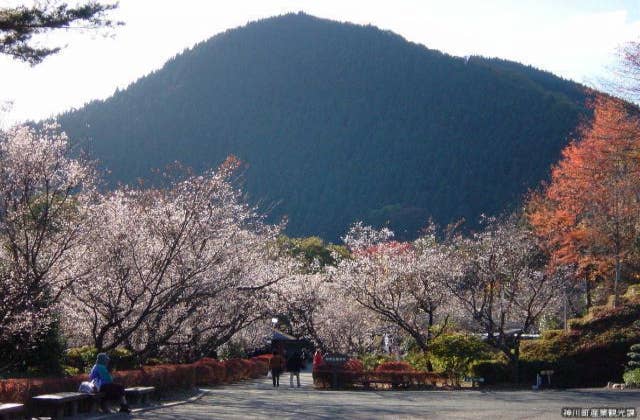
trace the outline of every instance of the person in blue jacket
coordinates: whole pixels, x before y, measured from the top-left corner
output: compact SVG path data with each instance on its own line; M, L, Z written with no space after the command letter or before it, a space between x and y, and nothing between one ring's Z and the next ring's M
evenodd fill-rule
M130 413L131 411L126 400L124 386L120 384L114 383L112 377L107 368L107 366L110 360L106 353L99 353L97 357L96 363L93 367L90 373L90 379L96 386L99 392L105 393L105 400L121 400L120 412L125 413Z

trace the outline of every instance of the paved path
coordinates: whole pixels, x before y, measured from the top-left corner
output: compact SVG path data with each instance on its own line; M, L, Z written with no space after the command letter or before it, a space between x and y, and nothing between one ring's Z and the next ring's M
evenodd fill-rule
M532 419L561 418L561 407L631 407L640 408L640 390L611 391L602 389L591 389L535 392L531 391L321 391L312 389L310 373L302 373L302 387L290 389L288 385L288 374L283 375L280 389L273 389L270 379L258 380L217 388L207 389L203 397L194 402L138 413L131 418L138 420L169 420L240 419L253 418L278 420L287 418L304 419L411 419L415 418L516 419Z

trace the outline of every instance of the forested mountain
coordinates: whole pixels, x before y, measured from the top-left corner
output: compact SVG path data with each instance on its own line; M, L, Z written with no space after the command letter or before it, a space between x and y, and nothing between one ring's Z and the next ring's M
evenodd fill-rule
M414 237L430 216L441 225L462 218L474 223L481 213L495 214L517 206L526 190L543 180L585 111L583 87L545 72L503 60L453 57L407 41L393 33L372 27L334 22L302 14L291 14L260 21L217 35L168 61L163 68L141 79L106 100L93 102L58 118L72 139L110 171L108 182L133 182L176 160L199 170L220 164L227 155L234 154L246 164L243 183L250 200L270 208L274 221L287 214L289 235L318 235L334 242L356 218L377 225L387 223L403 237Z

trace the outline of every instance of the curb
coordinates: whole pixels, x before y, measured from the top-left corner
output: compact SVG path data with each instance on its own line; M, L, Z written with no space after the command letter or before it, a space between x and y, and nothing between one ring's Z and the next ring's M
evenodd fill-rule
M208 391L200 389L198 389L199 393L196 395L185 400L166 403L152 406L133 409L131 410L131 414L137 414L149 411L171 407L185 404L194 402L203 397ZM115 417L119 417L122 415L117 412L115 413L105 414L98 416L94 417L90 417L91 420L111 419Z

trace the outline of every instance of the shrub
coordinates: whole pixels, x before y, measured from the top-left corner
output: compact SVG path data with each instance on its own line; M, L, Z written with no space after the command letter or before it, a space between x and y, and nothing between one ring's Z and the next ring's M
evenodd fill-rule
M64 373L62 368L65 344L60 332L58 321L54 320L44 331L33 335L28 339L20 336L14 336L8 337L0 342L0 378L7 376L18 376L22 377L45 376L53 375L58 376Z
M558 329L548 329L550 330L543 331L541 335L542 339L547 340L551 340L556 338L564 334L564 330Z
M448 334L437 337L431 344L430 351L435 368L445 373L449 378L453 385L459 385L460 381L469 371L470 367L473 362L487 357L489 353L487 346L479 339L475 337L462 334Z
M550 369L555 371L552 380L556 385L564 387L585 386L603 386L609 381L618 381L622 378L628 346L628 342L619 339L626 334L618 335L618 331L611 334L605 334L592 337L593 342L588 341L588 337L574 337L570 334L561 335L556 340L536 340L521 346L520 379L524 381L534 381L536 369ZM574 343L572 349L570 343Z
M592 333L600 333L608 331L614 328L624 327L629 325L638 319L638 313L640 313L640 304L634 303L628 304L616 307L606 306L595 306L591 308L588 315L582 319L573 323L571 327L582 331L586 331Z
M412 388L434 387L439 383L445 383L446 379L440 374L429 372L418 372L414 370L378 370L365 372L345 369L337 372L338 387L348 389L361 387L366 383L388 383L394 388L401 386ZM332 370L327 368L322 368L313 372L314 386L318 388L332 388L334 376Z
M81 347L71 348L66 351L64 358L64 364L78 370L79 372L88 373L94 364L99 350L92 346L83 346ZM139 367L136 357L130 350L123 348L117 348L107 353L111 359L110 366L115 370L130 370Z
M635 368L637 369L630 370L625 373L624 372L623 379L625 384L627 385L636 386L640 386L640 368Z
M263 354L253 357L253 359L262 360L264 360L268 362L273 356L272 354L268 353L267 354Z
M72 367L78 369L79 372L88 372L95 362L98 352L96 348L92 346L84 346L67 349L64 358L64 364Z
M640 344L635 344L630 346L630 350L627 354L628 360L626 370L629 371L634 370L640 368Z
M226 377L228 382L233 382L237 381L251 378L252 374L252 368L251 361L244 359L230 359L223 362L226 368Z
M221 359L234 359L245 358L247 355L245 349L246 346L242 343L238 341L230 341L223 346L220 350L220 355Z
M504 361L492 360L486 360L482 361L477 361L471 364L470 369L471 375L475 377L484 377L484 383L490 385L508 382L510 376L510 372L508 366Z
M0 401L7 402L23 402L28 401L29 397L29 379L7 379L5 380L0 380Z
M64 365L61 367L63 368L64 376L73 376L81 374L81 371L77 368L72 366Z
M520 343L520 356L522 360L537 360L553 362L574 352L580 339L580 334L574 331L567 333L560 331L549 331L542 335L542 339L532 340L525 340Z
M375 368L376 373L377 372L402 371L407 372L413 372L415 371L412 366L408 363L403 361L388 361L380 364Z
M562 325L560 319L556 316L548 314L544 315L540 318L539 324L539 328L542 333L549 331L557 331Z
M47 331L41 341L39 341L35 347L33 347L24 353L24 360L29 369L31 374L46 375L60 375L63 373L62 364L65 346L64 339L61 332L58 320L56 320Z
M389 355L376 353L368 353L370 354L365 354L360 357L364 367L364 370L369 371L375 370L379 365L385 362L391 361L393 360Z
M145 366L139 369L116 371L113 375L115 381L127 386L154 386L160 392L178 389L189 389L199 385L216 385L237 380L262 377L266 374L268 367L267 357L249 359L231 359L223 362L213 359L202 359L192 364L175 365L169 364L150 366ZM87 374L61 378L50 378L14 379L0 380L0 401L27 402L32 396L47 393L76 391L80 382L87 380Z
M535 380L535 371L541 366L555 371L551 381L557 385L566 387L583 386L603 386L610 381L621 381L625 370L632 370L640 366L635 364L635 357L640 356L640 345L636 345L640 339L640 304L631 301L616 308L603 306L593 307L586 316L570 321L571 330L567 332L557 331L544 332L541 339L522 342L520 346L521 363L520 370L520 379L527 381Z
M344 364L343 368L345 371L354 372L363 372L364 370L364 366L362 362L360 360L356 359L350 359Z
M196 387L195 366L191 365L169 365L147 366L140 369L120 371L114 373L114 379L126 386L134 386L138 385L153 386L160 392L165 392L174 389L187 389Z
M411 365L415 370L422 371L428 371L429 361L430 361L428 355L421 351L418 352L411 352L405 357L405 361Z
M117 348L112 351L108 353L111 360L110 364L114 370L129 370L134 369L138 367L137 359L133 353L129 350L124 348Z
M226 380L226 367L224 363L215 359L203 358L194 364L196 372L196 385L216 385L224 383Z
M263 357L257 357L250 359L254 362L253 369L253 377L258 378L266 375L269 369L269 360L272 356L267 357L269 358Z
M167 364L168 362L168 360L161 358L153 357L147 359L145 365L148 366L154 366L158 365Z
M625 294L623 295L627 300L632 302L638 300L639 297L640 299L640 284L629 285Z

